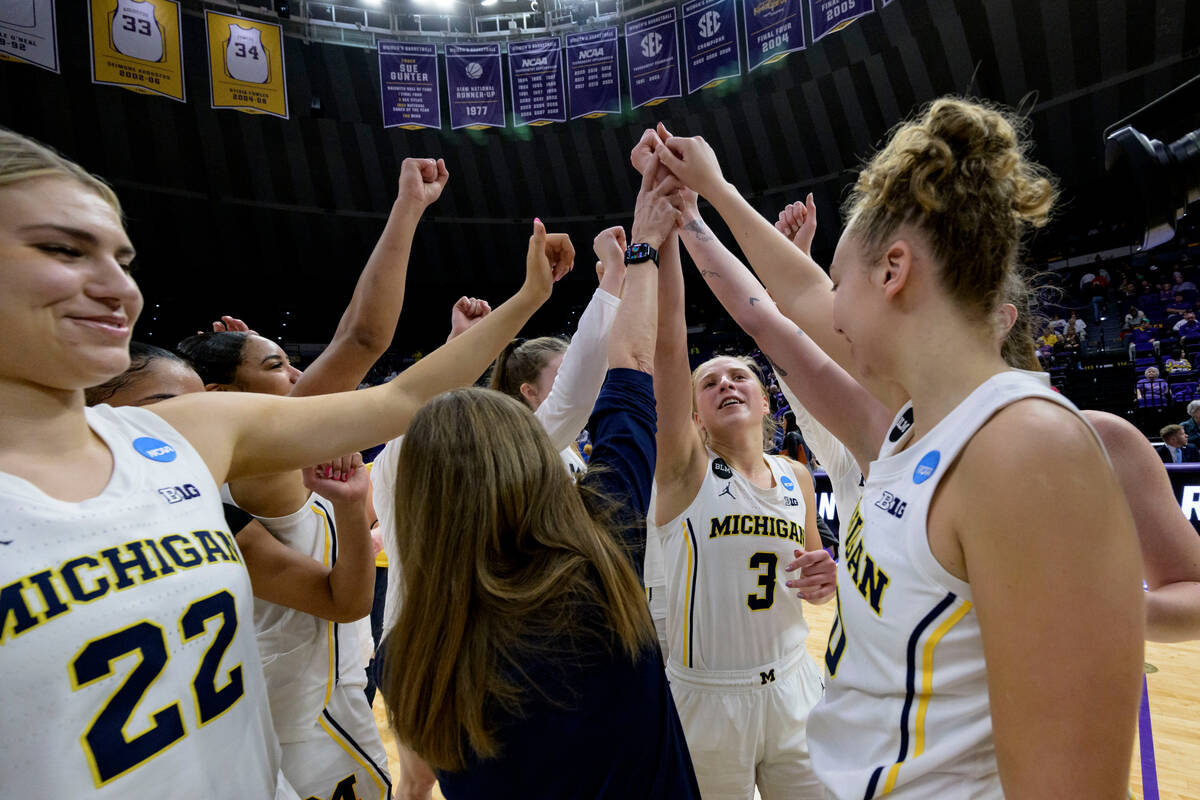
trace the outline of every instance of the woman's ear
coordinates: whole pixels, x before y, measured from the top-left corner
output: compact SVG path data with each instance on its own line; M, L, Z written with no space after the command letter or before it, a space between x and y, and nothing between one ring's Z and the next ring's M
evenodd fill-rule
M884 256L881 275L882 286L888 298L893 298L905 287L911 274L914 258L913 250L909 242L903 239L897 239L888 246Z
M520 392L527 406L532 408L536 405L538 398L538 391L535 385L528 383L522 383L520 387Z

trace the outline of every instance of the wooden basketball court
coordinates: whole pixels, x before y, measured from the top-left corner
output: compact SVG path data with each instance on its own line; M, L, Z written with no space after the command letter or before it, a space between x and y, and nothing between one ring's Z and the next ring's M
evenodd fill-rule
M1158 792L1160 800L1200 800L1200 641L1180 644L1146 643L1147 678ZM834 615L835 605L831 602L821 606L806 606L805 613L811 628L807 645L810 653L820 664ZM374 711L389 757L389 767L395 781L401 771L394 741L388 729L381 699L377 695ZM1138 800L1154 800L1153 792L1143 793L1141 750L1135 748L1132 758L1131 795ZM435 787L434 798L444 800L443 795ZM538 796L534 787L529 796Z

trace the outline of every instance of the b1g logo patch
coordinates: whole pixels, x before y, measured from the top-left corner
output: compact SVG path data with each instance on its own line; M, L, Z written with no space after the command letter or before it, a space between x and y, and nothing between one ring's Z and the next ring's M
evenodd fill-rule
M177 458L177 452L173 447L164 441L151 437L139 437L132 442L133 447L139 454L148 459L162 463L172 462Z
M174 504L188 500L197 498L201 496L200 492L193 484L185 484L181 486L165 487L157 490L160 495L170 504Z
M733 476L733 469L721 458L715 458L711 468L714 475L723 480L730 480Z
M937 450L932 450L922 457L914 471L912 478L915 484L920 484L931 478L938 466L940 461L940 452Z

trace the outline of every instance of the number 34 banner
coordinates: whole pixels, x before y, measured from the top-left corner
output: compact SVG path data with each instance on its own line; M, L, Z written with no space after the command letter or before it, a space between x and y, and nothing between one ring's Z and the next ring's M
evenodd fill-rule
M205 10L210 69L211 103L213 108L229 108L251 113L264 113L288 119L286 83L281 29L280 25Z
M183 70L179 4L173 0L91 0L89 20L91 34L92 78L94 83L124 87L141 92L161 95L186 103L185 85Z

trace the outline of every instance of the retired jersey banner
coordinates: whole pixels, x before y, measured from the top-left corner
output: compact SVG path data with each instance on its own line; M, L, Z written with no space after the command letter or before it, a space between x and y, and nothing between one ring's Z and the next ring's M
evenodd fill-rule
M729 78L740 75L740 69L735 0L691 0L682 5L685 61L689 93L714 86Z
M281 26L274 24L205 10L210 68L211 104L213 108L229 108L251 113L264 113L288 119L286 83Z
M858 18L874 11L874 0L808 0L812 33L811 40L814 44L828 34L839 30Z
M562 42L558 37L511 42L508 47L510 84L514 107L515 126L520 127L526 125L539 125L566 121L566 104L563 85L561 52Z
M411 130L441 127L440 87L436 45L385 41L378 41L378 50L384 127L400 127Z
M29 63L57 73L60 73L56 31L55 0L0 0L0 58Z
M572 120L582 117L594 118L621 111L618 53L617 28L613 27L584 33L571 34L566 37L567 69L568 75L567 82Z
M94 83L129 88L141 92L161 95L182 102L186 101L182 56L182 41L179 4L174 0L91 0L89 22L91 35L92 79Z
M672 7L625 24L625 32L631 101L633 108L661 103L667 99L681 96L676 23L677 15L676 8Z
M500 43L492 44L446 44L445 49L451 125L451 129L498 127L506 127Z
M804 27L802 20L802 0L742 0L746 32L745 40L748 67L750 71L764 64L778 61L789 53L805 49Z

